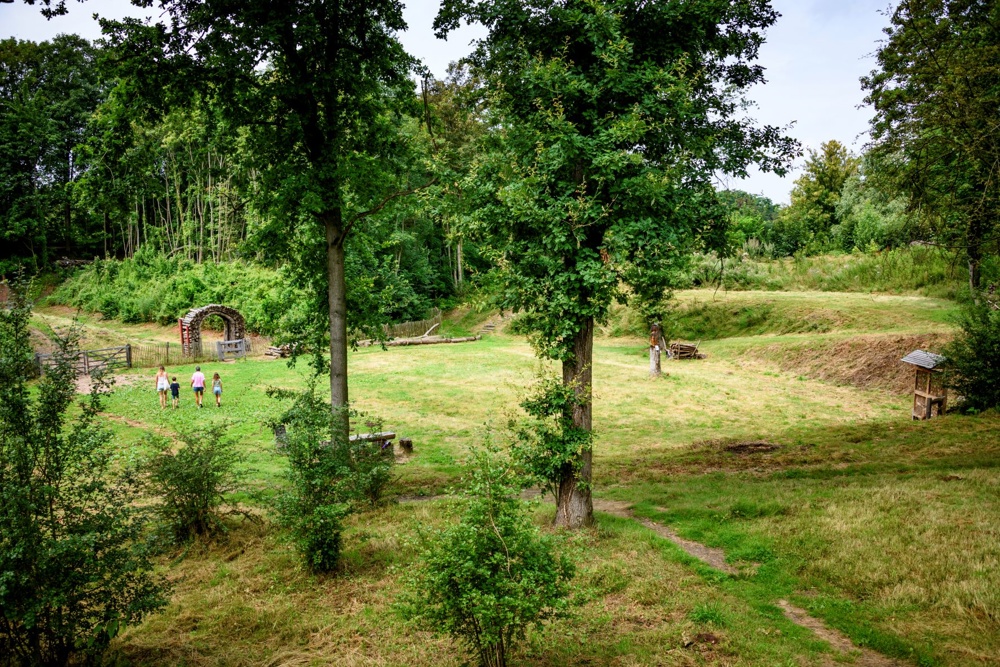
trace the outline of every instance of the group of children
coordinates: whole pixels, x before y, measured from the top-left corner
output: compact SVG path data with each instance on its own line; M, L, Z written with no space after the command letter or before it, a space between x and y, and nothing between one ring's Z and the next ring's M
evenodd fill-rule
M173 408L179 407L180 386L176 376L168 380L168 376L164 366L160 366L156 378L156 386L160 399L161 409L165 409L167 405L167 391L170 391ZM206 379L199 366L197 366L191 380L191 386L194 392L197 407L202 409ZM212 381L212 388L216 401L217 407L221 407L222 383L219 373L215 372Z

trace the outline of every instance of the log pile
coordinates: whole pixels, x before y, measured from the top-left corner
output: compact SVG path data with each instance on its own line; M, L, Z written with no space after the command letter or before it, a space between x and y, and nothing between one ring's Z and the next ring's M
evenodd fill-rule
M273 358L288 358L291 354L291 346L286 344L287 345L275 346L269 346L265 352L265 356Z
M692 344L677 342L672 342L669 346L667 352L669 358L674 359L704 359L706 355L698 352L699 344Z

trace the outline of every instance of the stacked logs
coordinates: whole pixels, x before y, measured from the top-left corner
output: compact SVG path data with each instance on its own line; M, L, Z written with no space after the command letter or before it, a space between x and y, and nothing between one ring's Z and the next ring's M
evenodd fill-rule
M288 358L291 354L291 346L286 344L287 345L275 346L269 346L265 352L265 356L273 358Z
M697 344L692 344L676 342L671 342L668 348L668 357L672 359L704 359L706 355L699 353Z

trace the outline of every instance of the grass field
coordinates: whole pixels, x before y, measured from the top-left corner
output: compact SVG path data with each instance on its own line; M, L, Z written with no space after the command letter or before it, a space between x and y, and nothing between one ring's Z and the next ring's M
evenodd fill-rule
M684 537L723 549L742 574L732 577L705 566L634 521L599 513L597 528L561 538L581 566L575 615L532 635L516 656L516 665L822 665L855 663L785 618L775 603L787 598L863 645L912 665L992 665L1000 653L1000 417L992 413L913 423L893 370L894 345L948 335L951 302L925 298L816 293L690 292L678 295L684 325L722 333L702 343L708 359L664 364L669 375L652 381L643 339L608 335L628 329L628 313L618 313L595 344L595 496L629 503L636 514L669 525ZM177 587L168 611L125 633L114 645L119 659L148 665L459 665L464 657L450 640L404 624L392 606L414 552L415 527L451 520L453 500L393 504L350 519L343 573L321 579L305 573L276 525L234 525L228 537L168 556L161 565ZM414 440L415 456L397 467L399 493L432 496L459 482L463 454L492 425L502 425L541 368L523 339L501 333L470 344L358 350L350 355L352 401L357 408L384 418L386 427ZM181 410L159 411L150 370L125 372L105 411L124 448L141 448L146 431L169 434L213 421L227 421L250 456L252 484L267 494L280 490L284 463L263 423L282 409L263 394L268 386L303 387L305 377L281 361L248 360L202 367L224 377L224 405L195 411L190 391L183 392ZM861 352L868 375L835 374ZM168 368L186 386L192 366ZM535 509L539 523L548 521L552 508L542 505Z

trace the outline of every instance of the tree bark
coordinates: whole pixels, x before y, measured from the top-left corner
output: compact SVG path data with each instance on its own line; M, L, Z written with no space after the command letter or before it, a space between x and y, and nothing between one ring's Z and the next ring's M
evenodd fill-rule
M593 521L593 508L590 485L592 474L592 451L588 447L581 455L577 466L568 463L561 472L558 488L558 500L555 526L574 529L591 525ZM588 431L592 431L592 370L594 322L592 318L588 318L575 336L573 343L573 356L563 362L563 383L574 387L578 398L578 404L573 411L573 426Z
M338 207L324 216L327 248L328 300L330 335L330 384L331 408L335 416L342 417L341 431L346 441L349 430L346 409L348 402L346 292L344 243L346 232L343 225L342 212Z

